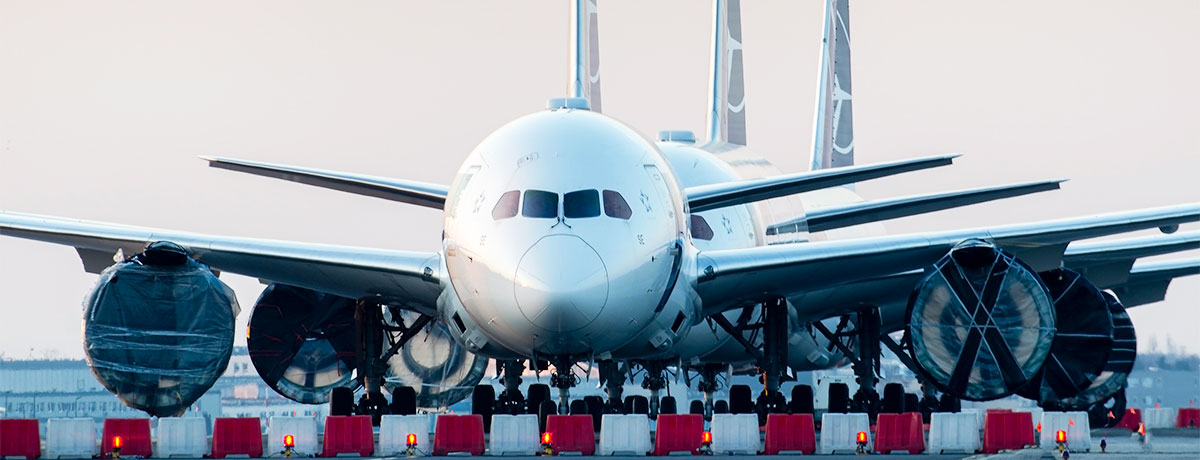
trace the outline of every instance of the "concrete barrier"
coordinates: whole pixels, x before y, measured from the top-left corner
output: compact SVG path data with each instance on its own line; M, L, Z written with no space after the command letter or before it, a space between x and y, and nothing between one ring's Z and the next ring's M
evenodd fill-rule
M157 425L156 444L153 455L158 458L182 457L197 458L203 457L208 453L206 420L198 417L165 417L159 419Z
M379 449L377 454L384 456L393 456L405 454L407 447L407 436L411 434L415 435L417 450L416 454L424 456L432 453L432 445L429 438L431 418L428 414L417 414L413 415L383 415L379 429Z
M1079 411L1075 412L1060 412L1048 411L1043 413L1041 424L1042 428L1039 437L1039 447L1044 448L1056 447L1056 432L1060 430L1065 431L1068 449L1074 452L1090 452L1092 442L1088 416L1086 412Z
M1146 429L1155 428L1171 428L1175 427L1177 416L1176 408L1148 408L1143 411L1143 421Z
M835 452L844 453L854 453L857 447L856 437L859 432L867 432L867 450L871 451L873 447L873 442L870 435L870 427L868 418L866 413L842 414L824 413L822 417L822 426L820 440L820 451L824 454L830 454Z
M90 418L52 418L47 421L46 430L46 443L45 458L91 458L98 453L97 433L95 420Z
M978 417L976 413L963 412L959 413L933 413L928 434L929 439L928 446L928 452L938 454L949 451L970 454L976 453L981 447L980 430Z
M518 455L525 456L536 455L540 449L539 417L533 414L511 415L496 414L492 416L489 449L490 455Z
M272 416L268 422L267 444L264 450L264 457L281 457L284 449L284 436L289 435L293 436L294 445L293 456L301 456L316 455L319 449L318 438L317 421L315 417Z
M712 442L711 447L714 454L757 454L761 449L759 431L758 418L757 414L714 414L711 423Z
M603 414L602 418L599 445L597 455L630 455L643 456L649 453L652 448L649 419L646 415L632 414L628 415L610 414Z

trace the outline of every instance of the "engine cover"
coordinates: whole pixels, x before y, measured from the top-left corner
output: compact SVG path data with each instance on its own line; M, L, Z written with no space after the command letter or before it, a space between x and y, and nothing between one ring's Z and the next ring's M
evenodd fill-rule
M387 362L386 382L389 387L410 386L416 390L418 407L431 410L444 409L467 398L484 376L490 359L469 352L455 341L444 322L433 322L418 333L393 356ZM413 311L385 310L384 319L392 325L400 325L398 319L410 325L420 316Z
M1038 274L1010 254L982 241L969 241L957 246L930 268L910 297L907 313L911 355L931 383L942 391L963 399L979 401L997 399L1011 394L1026 383L1042 366L1050 350L1056 323L1053 304Z
M127 405L155 416L179 416L213 385L226 369L232 350L234 323L239 307L234 292L205 265L193 260L182 247L170 242L157 242L148 246L144 252L106 269L84 302L83 331L84 352L89 366L98 381Z
M1113 323L1108 302L1101 291L1085 278L1074 271L1061 268L1039 273L1054 301L1057 327L1049 355L1043 368L1017 394L1044 404L1075 396L1086 389L1103 370L1113 345Z
M1116 396L1124 388L1135 363L1137 342L1134 328L1129 316L1122 304L1116 297L1106 292L1102 292L1111 316L1113 341L1102 371L1093 379L1088 387L1076 395L1057 401L1049 401L1044 406L1065 410L1085 410Z
M263 291L252 310L247 333L248 353L256 370L264 382L283 396L301 403L318 404L328 402L333 388L350 385L353 380L353 371L357 366L355 322L355 300L288 285L271 284Z

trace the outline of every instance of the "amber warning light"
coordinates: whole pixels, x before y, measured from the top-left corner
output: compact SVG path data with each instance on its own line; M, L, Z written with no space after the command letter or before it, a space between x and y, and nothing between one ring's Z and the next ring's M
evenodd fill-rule
M112 448L116 450L117 450L121 449L123 445L123 441L121 436L114 436L112 440Z
M702 434L702 443L705 444L711 444L712 442L712 435L711 431L704 431Z
M292 448L295 446L294 439L293 435L285 435L283 439L284 447L287 448Z
M1065 443L1066 441L1066 434L1064 430L1057 430L1055 436L1055 438L1056 442L1061 443Z
M416 446L417 442L416 435L412 433L410 433L409 435L408 433L406 440L406 444L408 447L412 447Z

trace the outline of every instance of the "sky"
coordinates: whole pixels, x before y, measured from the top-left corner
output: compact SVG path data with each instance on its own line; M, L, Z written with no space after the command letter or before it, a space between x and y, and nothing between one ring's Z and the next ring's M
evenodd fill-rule
M215 234L430 251L439 249L440 211L209 168L197 155L219 155L448 184L460 163L485 135L518 116L543 109L548 98L566 95L568 75L568 1L447 1L343 2L291 1L72 2L0 0L0 209ZM1044 179L1069 178L1059 191L887 222L889 232L905 233L1033 221L1200 201L1200 85L1200 1L930 2L859 1L851 4L857 161L865 164L955 151L965 154L952 166L858 184L857 192L871 199ZM712 4L702 0L600 0L599 28L604 111L650 137L663 128L704 132ZM749 146L787 173L808 169L821 24L821 1L746 0L742 8ZM0 237L0 354L8 358L81 356L81 301L94 283L70 247ZM1131 309L1141 348L1200 353L1200 276L1173 282L1165 302ZM239 329L262 287L253 279L223 273L243 304Z

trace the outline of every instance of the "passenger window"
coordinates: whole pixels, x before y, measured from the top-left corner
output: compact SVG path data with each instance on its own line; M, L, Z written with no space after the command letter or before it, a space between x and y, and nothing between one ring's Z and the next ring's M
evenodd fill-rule
M691 234L694 239L696 239L708 241L713 239L714 233L712 229L703 217L698 215L691 215L690 221L691 223Z
M500 220L513 217L517 215L520 195L520 191L513 190L504 193L499 199L492 211L492 216L494 220Z
M545 191L535 190L526 190L524 193L524 205L521 212L524 217L541 218L554 218L558 217L558 194Z
M600 209L599 196L597 190L582 190L564 194L563 199L563 205L564 217L569 218L585 218L596 217L600 215Z
M627 220L631 217L632 213L631 209L622 195L618 192L611 190L603 190L604 209L605 215L615 218Z

